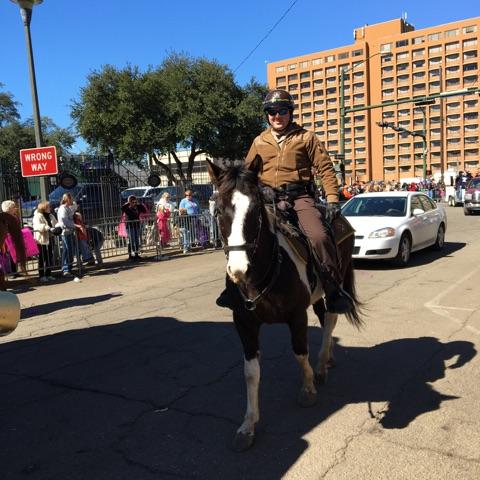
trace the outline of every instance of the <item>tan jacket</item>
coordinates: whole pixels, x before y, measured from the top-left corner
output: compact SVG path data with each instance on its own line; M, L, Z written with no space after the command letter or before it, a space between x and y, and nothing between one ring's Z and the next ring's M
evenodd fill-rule
M338 202L338 183L333 164L324 147L313 132L308 131L293 122L292 129L287 133L284 141L278 145L269 128L255 138L245 160L246 167L253 161L257 154L263 159L263 172L260 177L263 183L274 188L278 188L286 184L301 182L310 182L313 178L312 169L316 170L320 176L326 196L328 202Z

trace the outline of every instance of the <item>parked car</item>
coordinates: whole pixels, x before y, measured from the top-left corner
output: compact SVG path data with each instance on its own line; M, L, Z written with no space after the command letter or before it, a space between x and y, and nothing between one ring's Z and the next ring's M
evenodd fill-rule
M61 186L56 187L49 195L49 200L53 213L59 207L63 195L68 192L72 194L74 200L83 216L85 223L94 224L101 223L104 219L118 216L121 208L121 199L119 187L115 184L87 183L78 183L75 187L68 189ZM22 216L23 220L26 225L31 225L33 213L40 201L35 200L22 203Z
M342 208L342 212L351 224L355 230L355 242L353 258L358 259L390 259L398 266L404 266L408 264L412 252L431 246L437 249L443 249L447 222L446 211L444 207L438 205L426 195L420 192L373 192L358 195L349 200Z
M140 203L144 204L151 212L154 207L155 199L161 192L163 189L160 187L140 186L142 187L133 187L126 189L121 192L121 196L123 203L127 202L129 196L134 195Z
M480 212L480 177L475 177L470 180L467 184L464 196L464 215L470 215L475 212Z

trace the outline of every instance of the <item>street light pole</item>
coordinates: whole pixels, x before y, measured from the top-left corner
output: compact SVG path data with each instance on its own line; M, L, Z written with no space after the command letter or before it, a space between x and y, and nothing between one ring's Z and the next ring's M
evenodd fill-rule
M41 4L44 0L10 0L14 3L20 6L20 12L24 26L29 67L30 84L33 108L33 117L36 148L42 147L43 142L41 128L40 114L37 89L34 63L32 45L30 31L30 26L32 14L32 10L35 5ZM44 176L39 177L40 185L40 196L43 201L47 200L48 191L47 180L48 179Z
M423 168L423 179L425 183L426 177L427 164L426 160L427 152L427 145L426 136L427 132L426 119L426 106L435 103L435 99L429 99L427 100L423 100L414 102L415 107L421 111L423 116L422 123L422 135L421 135L423 142L423 150L422 154Z

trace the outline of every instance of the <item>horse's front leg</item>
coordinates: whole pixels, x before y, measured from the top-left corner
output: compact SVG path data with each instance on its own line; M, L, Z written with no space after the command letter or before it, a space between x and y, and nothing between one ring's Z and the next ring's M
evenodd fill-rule
M251 360L244 359L244 373L247 390L247 407L243 423L236 432L233 445L235 450L240 451L246 450L253 444L255 431L255 425L259 419L259 400L258 400L260 376L259 353Z
M260 371L259 356L260 358L259 345L259 331L260 325L252 317L239 314L234 310L234 323L243 346L244 352L244 373L247 390L247 407L243 422L236 433L233 444L233 448L237 451L242 451L247 449L253 444L255 432L255 425L259 420L259 402L258 397L259 393Z
M324 311L323 312L317 311L321 308L314 304L314 310L320 318L323 318L323 322L322 343L318 358L318 362L315 371L316 380L320 383L325 383L328 375L328 368L334 366L334 358L333 353L334 341L332 337L332 334L337 322L338 314L329 313Z
M306 311L300 313L296 312L293 321L289 322L289 326L291 334L292 347L297 361L302 370L302 386L298 398L299 404L303 407L309 407L314 405L317 401L317 392L314 385L314 373L309 361L307 333L308 319Z

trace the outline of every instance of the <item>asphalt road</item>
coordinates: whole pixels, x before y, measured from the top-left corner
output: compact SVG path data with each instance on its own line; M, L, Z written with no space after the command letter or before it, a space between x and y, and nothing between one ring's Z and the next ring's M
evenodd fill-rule
M287 329L281 326L265 327L262 332L262 376L260 392L261 417L254 446L245 453L234 453L229 446L242 419L245 405L242 352L228 312L213 305L224 281L224 253L209 252L131 266L124 262L108 263L105 269L93 272L79 283L61 282L55 285L19 284L16 289L23 307L21 324L11 336L0 339L0 479L119 480L192 478L205 479L445 479L480 479L480 331L479 296L480 216L464 217L461 209L450 208L445 251L413 254L411 266L400 270L383 263L356 264L359 295L366 305L366 328L357 332L342 318L335 331L337 367L330 372L328 384L319 387L319 404L306 410L295 404L301 378L290 347ZM317 355L322 333L313 313L310 317L311 356Z

